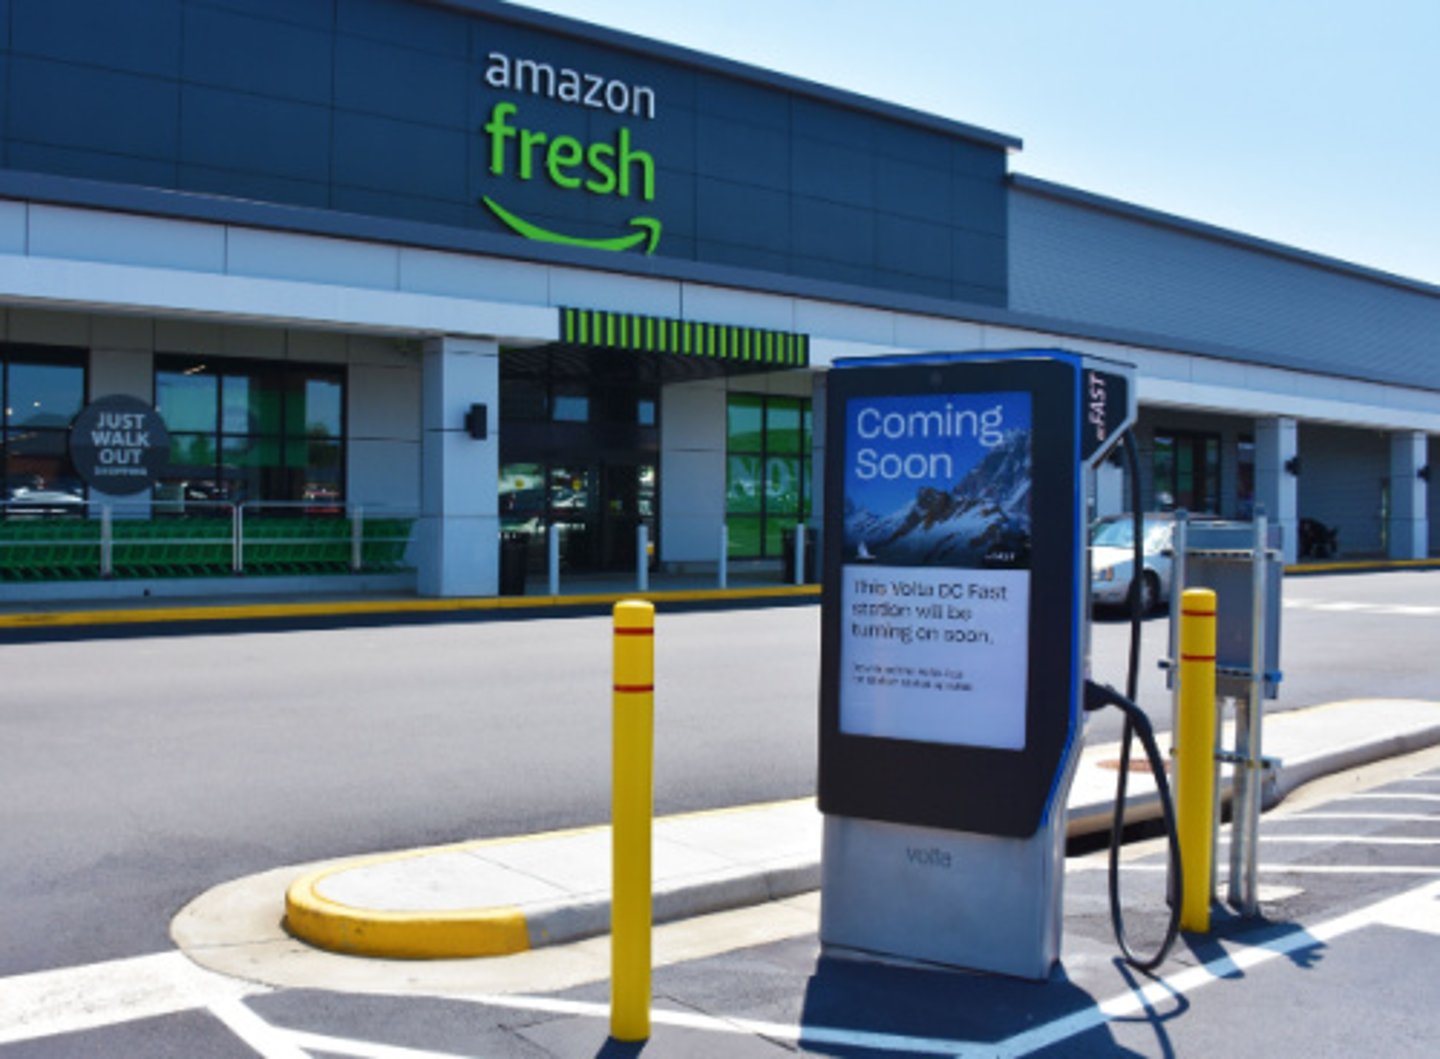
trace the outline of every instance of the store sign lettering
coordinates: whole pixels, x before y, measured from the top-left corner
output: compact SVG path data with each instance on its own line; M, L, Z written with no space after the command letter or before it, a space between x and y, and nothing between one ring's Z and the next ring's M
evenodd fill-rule
M653 202L656 194L656 165L652 154L636 146L634 133L629 126L619 126L612 139L586 143L571 135L557 135L525 125L518 103L506 100L494 103L481 130L488 143L488 171L492 177L529 181L541 175L558 190ZM655 117L656 95L652 88L526 59L514 59L502 53L490 52L483 80L492 88L648 120ZM481 197L481 201L501 223L523 237L542 242L622 252L643 245L646 255L654 252L663 229L658 218L642 215L631 218L627 232L609 237L593 238L570 235L541 227L508 210L491 193Z
M133 495L149 488L167 463L170 443L165 424L154 408L134 397L110 396L95 400L78 414L71 428L70 445L71 457L78 473L92 487L111 495Z

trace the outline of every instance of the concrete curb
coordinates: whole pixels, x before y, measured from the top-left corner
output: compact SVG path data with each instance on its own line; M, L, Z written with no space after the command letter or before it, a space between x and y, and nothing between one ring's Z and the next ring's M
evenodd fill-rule
M1370 559L1319 561L1288 565L1284 569L1285 576L1302 576L1317 574L1372 572L1440 569L1440 559L1427 558L1406 560Z
M492 839L331 863L307 873L291 885L286 895L286 927L293 935L322 949L351 955L411 959L433 959L506 955L601 935L609 931L610 907L607 891L594 889L528 901L522 906L502 904L484 908L401 911L353 907L319 892L326 879L344 872L440 854L479 853L488 848L497 864L507 858L506 850L523 843L570 838L591 840L608 829L598 827L515 838ZM652 908L655 923L671 922L799 895L819 888L821 871L818 846L811 854L805 837L801 854L774 849L764 857L698 865L657 881ZM1296 790L1322 777L1440 745L1440 723L1411 723L1414 727L1282 761L1261 796L1267 811ZM1113 800L1089 794L1089 802L1068 807L1068 837L1107 832L1113 821ZM1148 821L1161 815L1158 796L1146 777L1136 777L1138 790L1127 798L1126 823ZM750 806L663 818L656 825L668 826L687 820L713 820L762 807ZM775 804L812 811L812 800ZM690 841L671 832L668 840L683 847Z
M510 846L560 839L581 839L604 835L609 829L603 826L422 848L329 863L299 876L286 890L284 925L289 934L321 949L348 955L401 959L439 959L502 956L605 934L611 929L609 892L577 893L553 900L528 901L523 907L513 905L409 911L356 907L322 893L326 881L347 872L394 865L436 855L477 854ZM820 864L815 856L777 856L740 866L694 870L655 887L652 904L653 922L663 923L791 897L819 888ZM670 822L724 819L748 807L704 811L666 818ZM781 805L814 804L812 799L803 799Z
M407 912L353 908L322 896L316 888L329 876L358 867L353 862L309 873L294 882L286 892L284 925L291 934L324 950L350 955L402 959L436 959L500 955L525 951L529 947L525 915L517 908L503 906L436 912ZM429 850L400 855L394 859L426 855ZM378 863L383 859L372 858L366 863Z
M214 604L181 606L145 606L84 610L53 610L0 614L0 629L30 629L220 621L402 615L432 615L525 610L557 610L600 607L634 598L660 603L745 602L755 600L820 599L820 585L803 585L718 589L685 589L611 592L577 595L483 597L458 599L358 600L346 601Z
M1318 779L1365 765L1440 745L1440 723L1426 728L1378 738L1342 749L1283 762L1273 782L1266 785L1262 806L1267 810L1277 805L1296 790Z
M655 923L666 923L787 898L818 889L820 884L820 864L818 860L801 859L756 871L734 871L668 887L657 888L653 896L652 917ZM561 903L531 911L526 917L530 948L561 944L606 934L610 928L610 904L607 898L601 898L578 903Z

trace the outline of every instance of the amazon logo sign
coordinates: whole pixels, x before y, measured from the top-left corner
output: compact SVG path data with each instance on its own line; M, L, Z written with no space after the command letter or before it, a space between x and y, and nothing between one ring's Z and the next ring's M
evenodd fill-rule
M504 98L492 104L481 130L487 174L498 183L495 190L479 199L501 225L526 238L547 243L604 250L654 252L662 235L662 223L645 210L656 198L656 165L653 156L639 146L630 124L619 124L610 138L590 141L533 127L519 102ZM591 109L638 121L652 121L657 110L654 88L495 51L488 54L482 80L490 89ZM510 181L542 180L560 191L636 201L638 213L630 219L625 230L610 236L589 237L553 230L503 204L504 186Z

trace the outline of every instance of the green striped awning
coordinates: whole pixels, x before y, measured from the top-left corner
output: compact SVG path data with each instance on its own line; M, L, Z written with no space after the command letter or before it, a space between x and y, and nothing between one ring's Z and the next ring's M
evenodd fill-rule
M800 368L809 366L809 339L805 334L587 309L561 308L561 339L568 345L677 354L762 366Z

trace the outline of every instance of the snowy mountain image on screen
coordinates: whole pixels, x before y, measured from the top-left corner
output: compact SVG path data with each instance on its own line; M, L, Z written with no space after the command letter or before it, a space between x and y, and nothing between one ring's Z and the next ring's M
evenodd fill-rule
M869 510L852 493L846 497L844 516L846 561L901 566L947 566L977 568L1029 568L1031 451L1029 430L1011 431L950 489L919 485L911 502L883 515Z

